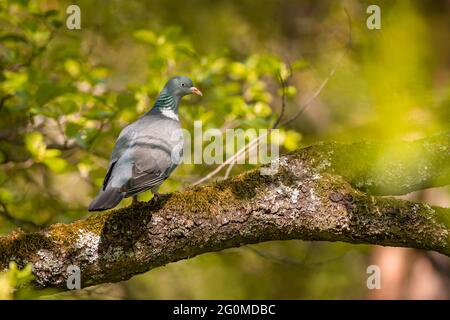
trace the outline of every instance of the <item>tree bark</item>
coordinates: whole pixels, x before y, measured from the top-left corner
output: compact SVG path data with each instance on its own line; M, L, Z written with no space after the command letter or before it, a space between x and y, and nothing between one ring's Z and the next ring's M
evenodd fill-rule
M379 143L359 143L351 144L325 143L301 149L277 159L278 171L272 175L261 175L260 169L254 169L230 179L208 185L190 188L176 193L157 203L139 203L126 208L92 215L86 219L69 224L56 224L38 232L28 233L18 230L0 238L0 269L6 269L11 260L21 265L32 262L36 283L41 287L65 287L69 265L80 267L83 287L108 282L114 282L128 279L134 275L168 263L192 257L202 253L266 241L294 239L345 242L409 247L437 251L450 257L450 209L402 200L382 195L403 194L423 188L450 185L450 133L417 141L391 144Z

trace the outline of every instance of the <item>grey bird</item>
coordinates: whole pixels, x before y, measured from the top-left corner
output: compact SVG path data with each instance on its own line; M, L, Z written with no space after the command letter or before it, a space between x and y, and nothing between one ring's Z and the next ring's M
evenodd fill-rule
M107 172L100 190L98 194L88 207L88 211L101 211L113 208L118 205L123 198L135 196L147 190L151 189L155 197L159 196L157 191L159 187L169 176L181 160L184 142L178 115L178 109L181 98L188 94L194 94L202 96L202 92L194 86L190 78L183 76L176 76L169 80L160 93L152 109L136 121L125 127L121 132L117 140L111 156Z

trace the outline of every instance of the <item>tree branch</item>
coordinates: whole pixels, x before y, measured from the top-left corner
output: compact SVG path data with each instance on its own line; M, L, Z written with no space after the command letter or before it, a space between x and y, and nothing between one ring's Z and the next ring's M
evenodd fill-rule
M68 265L77 265L81 270L82 286L125 280L136 274L179 260L189 258L202 253L266 241L293 239L346 242L410 247L438 251L450 257L450 210L388 197L378 197L370 194L404 193L421 188L450 184L450 134L422 140L388 145L384 143L360 143L352 144L324 143L299 150L278 159L279 169L275 175L264 176L256 169L218 183L190 188L176 193L158 203L140 203L127 208L97 214L71 224L56 224L38 232L28 233L19 230L0 238L0 269L6 269L10 260L14 260L21 266L31 261L37 284L42 287L65 287ZM405 151L407 156L400 156Z

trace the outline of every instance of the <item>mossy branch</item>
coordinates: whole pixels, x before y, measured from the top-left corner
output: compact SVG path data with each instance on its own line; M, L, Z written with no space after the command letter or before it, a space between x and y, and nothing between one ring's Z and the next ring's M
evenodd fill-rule
M203 253L265 241L293 239L335 241L409 247L437 251L450 256L450 210L393 198L372 195L400 194L427 187L450 184L449 134L423 140L389 145L372 143L343 144L325 143L298 150L277 160L278 170L273 176L261 175L258 168L227 180L178 192L158 203L142 203L126 208L93 215L86 219L69 224L56 224L38 232L28 233L19 230L0 238L0 267L4 270L12 259L22 266L31 261L38 286L65 288L69 265L76 265L81 269L82 287L128 279L132 276L166 264Z

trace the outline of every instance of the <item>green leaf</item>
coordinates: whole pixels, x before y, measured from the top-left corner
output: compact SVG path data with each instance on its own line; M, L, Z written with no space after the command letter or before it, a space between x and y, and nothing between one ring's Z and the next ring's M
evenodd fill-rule
M179 35L183 32L182 31L181 27L177 26L170 26L164 31L164 35L167 41L172 42L178 39Z
M301 70L307 67L310 64L305 60L301 59L294 62L291 66L293 71L297 70Z
M18 267L16 263L17 262L11 261L9 265L9 269L4 273L1 275L6 275L7 278L11 287L16 288L20 287L28 283L34 279L34 277L32 273L32 265L31 263L27 264L24 268L20 269Z
M110 73L109 69L108 69L104 67L97 67L95 68L90 70L89 76L97 82L103 81L108 75Z
M1 184L7 180L7 176L5 172L1 171L0 172L0 184Z
M79 76L80 72L80 65L78 61L71 59L69 59L64 62L64 67L67 73L74 78Z
M247 70L244 64L239 62L234 62L230 64L229 68L230 72L230 76L234 79L240 79L244 78L245 75Z
M44 159L44 163L54 172L57 173L61 173L65 171L68 166L68 165L67 161L61 158L55 157L57 158L51 157Z
M73 122L68 122L67 124L66 122L65 133L66 135L71 138L75 137L80 131L83 127L83 126Z
M0 188L0 199L2 202L9 203L13 201L14 197L14 196L11 191L4 188Z
M78 145L85 149L88 147L88 146L85 135L81 131L77 133L75 137L76 140Z
M75 138L78 144L84 148L87 148L96 134L98 134L98 129L94 128L85 128L79 132L76 136Z
M45 46L45 45L48 40L50 36L50 32L48 31L36 31L31 34L32 41L33 40L37 47L41 47L41 49L45 49L42 47Z
M113 117L115 112L103 110L91 110L84 114L85 119L86 118L92 120L100 120L109 119Z
M47 82L40 85L36 93L36 101L38 105L43 105L53 99L60 95L64 92L63 88L54 83Z
M45 153L45 157L48 158L54 158L59 156L60 154L61 156L61 150L55 149L47 149Z
M17 92L24 89L25 85L27 84L28 78L28 74L25 72L19 72L5 71L3 74L5 78L5 80L1 83L0 84L0 88L2 88L6 93L15 95L14 94Z
M119 109L134 107L136 105L137 101L132 93L122 93L117 96L117 100L116 104Z
M155 34L151 31L142 29L143 30L138 30L133 33L134 38L139 41L145 43L154 45L156 42L157 38Z
M65 115L71 114L77 112L79 109L79 107L75 101L67 99L65 99L59 103L59 107L60 107L62 113Z
M256 104L255 102L254 109L255 113L259 116L264 117L271 115L272 111L272 110L268 104L263 102L257 102Z
M259 57L255 57L255 61L257 68L260 74L267 74L271 75L276 76L280 73L281 68L281 64L279 60L275 57L266 55L266 56ZM251 63L254 58L252 57L249 60Z
M295 131L289 130L290 131L285 132L283 136L283 145L288 151L292 151L298 149L300 145L300 141L302 140L302 135L299 133Z
M43 135L39 132L29 132L25 137L25 144L28 150L35 158L35 159L39 161L43 159L45 155L46 149L46 144L45 144Z

